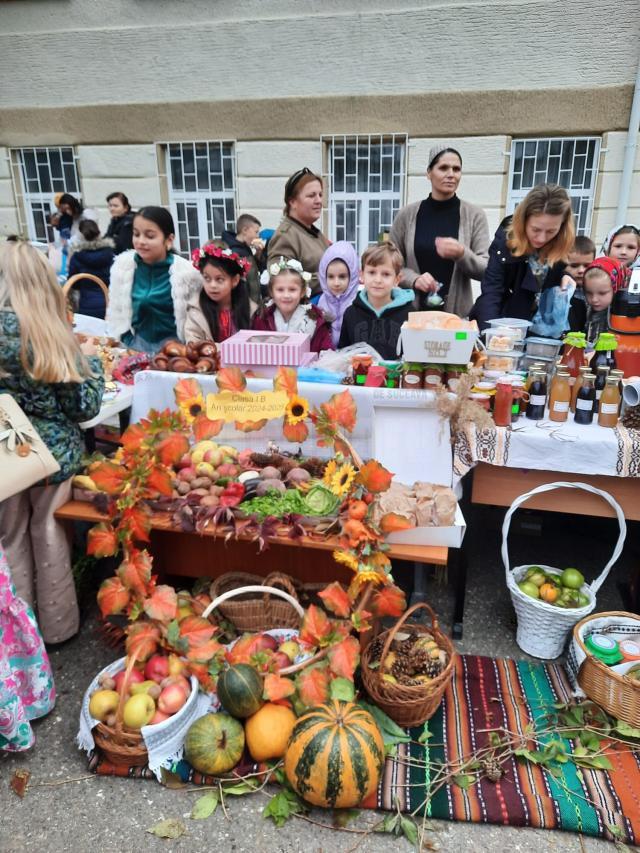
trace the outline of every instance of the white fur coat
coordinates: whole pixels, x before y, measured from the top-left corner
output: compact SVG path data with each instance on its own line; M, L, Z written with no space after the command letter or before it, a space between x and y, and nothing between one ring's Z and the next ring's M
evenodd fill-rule
M111 266L109 296L109 303L106 314L106 321L109 334L119 338L131 329L132 313L132 287L136 269L135 250L129 250L118 255ZM175 255L170 271L171 291L178 335L183 342L188 300L198 292L202 285L202 278L199 272L186 260L179 255Z

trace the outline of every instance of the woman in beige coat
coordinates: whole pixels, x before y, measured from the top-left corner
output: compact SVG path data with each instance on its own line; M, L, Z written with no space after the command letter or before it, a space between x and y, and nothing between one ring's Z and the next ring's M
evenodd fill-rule
M471 278L481 280L487 265L490 240L487 218L482 209L458 198L456 192L462 175L462 162L460 154L454 149L444 145L437 145L430 150L427 176L431 183L431 193L426 199L403 207L397 214L390 232L390 239L401 249L406 265L403 271L403 286L414 288L421 308L437 307L466 318L473 304Z

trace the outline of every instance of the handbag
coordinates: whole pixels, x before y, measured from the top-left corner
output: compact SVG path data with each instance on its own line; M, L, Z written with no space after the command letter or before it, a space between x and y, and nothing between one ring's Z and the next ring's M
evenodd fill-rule
M2 474L0 481L0 501L10 498L60 470L60 466L15 399L10 394L0 394L0 470Z

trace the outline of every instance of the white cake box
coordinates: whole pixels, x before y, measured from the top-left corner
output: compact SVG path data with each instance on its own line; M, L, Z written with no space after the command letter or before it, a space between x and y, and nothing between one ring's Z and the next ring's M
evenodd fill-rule
M466 523L458 504L455 514L455 525L447 527L428 526L424 527L416 527L387 534L385 541L389 544L443 546L457 548L461 546L466 530Z
M446 329L418 329L410 328L406 322L401 327L402 358L406 362L456 364L466 364L470 359L472 351L478 337L478 332L471 329L454 330Z
M311 336L307 334L295 333L249 330L242 330L225 340L219 346L222 366L241 366L246 367L251 365L298 366L303 363L303 356L309 353Z

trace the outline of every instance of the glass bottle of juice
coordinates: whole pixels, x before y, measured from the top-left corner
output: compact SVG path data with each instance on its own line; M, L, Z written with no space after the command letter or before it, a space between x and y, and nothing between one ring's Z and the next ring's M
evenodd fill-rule
M619 381L619 390L622 399L623 389L623 383L622 381L624 377L624 371L619 369L612 369L608 375L612 377L616 377Z
M606 384L600 399L598 414L598 424L604 427L615 428L618 421L618 412L620 404L620 395L618 385L618 379L615 377L607 377Z
M545 371L535 371L529 389L529 400L526 412L526 418L533 420L540 420L544 418L547 390L547 376Z
M562 355L561 363L569 372L571 378L569 384L573 386L578 375L579 368L585 365L585 356L586 338L584 333L578 332L568 333L565 338Z
M576 395L574 421L579 424L591 424L594 416L595 398L595 390L594 385L596 376L592 373L584 373L582 376L582 382Z
M534 362L529 366L525 382L524 389L528 394L533 378L534 372L544 371L544 364L541 362ZM524 396L520 401L520 413L525 415L528 402Z
M596 397L596 410L597 410L601 395L606 383L609 372L609 367L605 365L597 366L596 373L595 387Z
M594 371L601 365L605 365L612 369L617 368L615 353L617 346L617 340L614 334L609 332L602 332L598 337L595 346L595 351L591 361L591 366Z
M553 379L549 395L549 419L556 422L562 422L567 421L571 397L570 376L567 371L559 370Z
M579 368L579 372L575 382L572 388L572 394L570 407L572 412L575 412L575 405L578 392L580 389L585 373L591 373L591 368L587 365L586 365Z
M511 383L504 381L498 381L496 384L496 392L494 402L493 418L496 426L511 426L511 421L513 394L513 389Z

